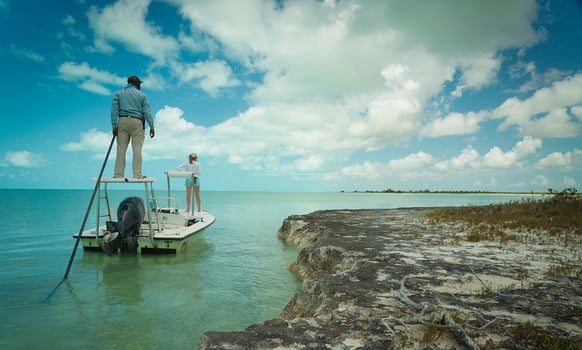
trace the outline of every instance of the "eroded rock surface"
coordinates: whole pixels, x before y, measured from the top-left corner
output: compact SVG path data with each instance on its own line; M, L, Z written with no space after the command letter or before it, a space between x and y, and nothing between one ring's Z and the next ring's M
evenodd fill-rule
M279 318L251 326L241 332L207 332L200 338L199 349L534 349L542 343L548 346L566 345L560 349L580 349L582 342L582 283L579 275L559 272L560 263L576 264L579 272L582 262L571 258L582 255L580 237L570 240L567 247L550 238L526 243L467 242L460 226L431 224L427 218L428 209L407 208L383 210L331 210L287 217L279 231L279 238L302 248L296 260L289 267L305 280L301 289L283 310Z

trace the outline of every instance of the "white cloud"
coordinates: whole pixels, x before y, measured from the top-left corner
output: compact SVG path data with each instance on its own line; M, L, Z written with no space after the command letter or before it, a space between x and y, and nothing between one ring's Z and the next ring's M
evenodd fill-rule
M70 81L74 81L86 79L90 79L99 82L120 82L122 78L116 76L107 72L89 66L88 62L84 62L80 64L77 64L73 62L65 62L59 66L59 72L64 80Z
M35 62L40 63L44 62L46 60L44 56L40 54L39 53L29 49L25 49L12 45L11 44L9 49L12 54L18 57L24 58Z
M538 90L530 97L522 101L515 97L509 98L500 106L493 111L493 117L504 119L498 130L504 130L512 126L516 126L522 135L529 135L540 137L569 137L582 135L581 119L573 119L566 112L566 108L573 107L574 116L577 111L576 107L582 103L582 95L578 92L582 90L582 72L560 81L556 82L552 86Z
M169 106L165 106L155 114L156 135L155 138L146 140L144 144L144 157L152 159L182 159L187 153L194 152L209 155L207 128L192 123L185 119L184 115L184 111L179 108Z
M471 145L470 145L463 149L460 155L454 157L449 160L439 162L435 164L435 169L440 170L438 171L452 172L469 168L475 167L480 156L478 151L474 149Z
M420 151L402 158L389 160L387 163L373 162L364 162L360 164L356 164L343 167L339 173L343 176L348 176L353 178L368 179L384 179L395 178L406 179L417 178L426 175L426 169L433 163L433 157L428 153Z
M414 154L412 154L400 159L390 160L388 163L388 168L399 171L405 171L423 169L427 165L432 163L433 157L429 154L421 151Z
M322 164L322 160L319 156L315 155L308 156L310 157L300 159L294 162L294 164L293 168L300 172L307 172L319 169L320 168Z
M47 161L42 154L32 152L22 150L24 151L6 152L4 159L5 166L12 166L28 168L35 168L42 167L47 164Z
M69 14L64 17L61 22L65 27L67 34L71 37L80 41L85 41L86 39L85 33L80 29L76 27L79 27L77 21L73 16ZM60 38L61 38L63 47L70 49L71 45L63 40L63 34L59 34Z
M121 43L131 51L139 53L152 58L159 62L164 62L168 56L172 57L176 55L179 50L178 42L174 38L162 35L159 28L146 20L150 0L120 0L112 4L100 9L93 5L88 13L89 23L95 34L94 45L96 50L105 53L112 53L116 50L109 42Z
M340 172L342 175L356 178L365 179L376 179L387 172L386 168L386 164L382 164L377 162L372 162L366 161L360 164L350 165L342 168Z
M471 134L477 132L479 129L479 123L485 119L483 115L471 112L465 115L458 113L451 113L443 118L439 118L424 126L420 132L420 135L430 137L439 137L453 135L458 135Z
M512 169L523 165L527 157L535 153L542 145L542 140L528 136L516 143L510 151L504 152L500 147L496 146L490 148L488 152L481 156L477 150L470 145L463 150L460 155L450 158L452 159L441 161L436 163L434 168L439 171L452 173L470 169L476 170L507 169Z
M171 32L151 20L148 14L149 0L120 0L101 9L93 7L89 14L95 47L107 53L121 48L150 57L148 88L162 89L176 85L194 84L213 97L237 85L248 89L245 98L250 108L207 128L192 124L182 108L166 106L156 113L156 138L146 141L143 151L153 158L183 158L184 149L194 149L243 168L279 173L298 173L343 174L370 179L393 175L411 176L432 171L440 175L447 172L510 169L521 166L541 149L542 137L579 136L582 116L580 89L582 73L558 82L525 99L511 98L491 112L448 112L446 105L436 99L445 95L445 84L455 99L494 83L502 61L501 50L528 47L540 39L532 26L536 13L536 1L505 2L429 3L421 14L414 3L374 1L368 2L333 2L297 1L283 2L279 8L269 1L249 0L244 2L171 0L166 1L177 7L190 27L189 31L180 26L176 38L163 34ZM482 123L491 118L502 120L501 130L516 125L523 138L509 152L491 144L482 156L473 146L464 147L457 156L437 162L435 156L421 151L383 163L363 160L337 171L352 154L382 151L393 145L403 145L415 136L436 137L474 134L482 130ZM80 83L80 88L105 94L108 84L123 84L125 79L82 63L66 62L59 70L63 79ZM198 62L189 61L179 54L205 52ZM535 66L525 64L520 70L528 74L535 71ZM474 137L481 142L497 142ZM179 84L169 83L175 77Z
M548 138L552 137L557 138L568 138L582 135L582 123L573 119L567 112L566 108L563 108L550 111L542 117L538 119L533 119L530 123L523 126L522 129L523 133L540 137Z
M69 62L63 62L58 68L60 78L66 81L74 82L78 83L78 88L101 95L112 95L112 90L106 86L112 86L114 90L119 89L127 84L127 77L121 77L109 72L92 67L86 62L81 63ZM149 90L162 90L165 86L165 79L156 73L152 73L145 77L140 77Z
M79 84L80 88L84 90L102 95L110 95L111 91L102 85L94 81L84 81Z
M68 81L79 83L79 88L102 95L106 95L111 94L111 91L103 85L115 84L120 85L124 83L124 79L115 75L92 67L86 62L79 64L72 62L66 62L61 64L58 69L61 79Z
M543 175L537 175L530 183L531 185L536 186L546 186L550 183L547 177Z
M223 61L206 61L204 62L197 62L191 65L181 67L177 74L182 82L196 81L201 89L205 91L211 96L217 96L217 95L221 89L237 86L241 84L239 80L233 77L232 69Z
M536 162L534 165L535 168L540 169L553 169L557 168L566 169L570 169L574 167L582 166L582 150L578 149L574 149L573 151L569 151L564 153L558 152L554 152Z
M97 39L107 45L113 40L161 61L170 60L173 74L183 81L196 81L203 90L215 97L221 89L241 84L225 61L213 59L192 64L179 62L174 52L174 43L184 43L186 49L196 51L205 46L214 55L221 53L231 60L241 62L250 73L264 73L263 80L254 84L248 95L251 104L269 109L261 123L279 123L290 117L286 110L298 110L321 123L311 123L311 131L304 128L294 134L308 135L314 141L341 139L341 144L355 146L354 150L375 150L404 140L418 132L426 102L441 91L443 83L452 79L456 70L460 71L459 88L479 88L491 81L498 67L500 58L491 53L499 49L533 43L536 37L530 23L535 11L535 2L525 2L518 5L464 5L467 16L460 21L454 13L432 5L434 11L422 14L423 22L412 25L402 19L417 13L413 6L401 4L337 2L332 4L312 1L285 2L279 9L271 3L258 0L235 3L228 1L196 2L181 0L170 0L191 23L191 37L181 30L176 40L161 35L162 29L145 20L150 1L121 0L102 9L92 8L89 15ZM457 115L452 114L422 129L424 135L435 137L476 132L481 118L475 114ZM427 23L448 23L445 33L435 33L435 29ZM500 7L510 21L499 26ZM244 133L256 134L255 124L246 124ZM152 56L144 47L146 43L158 53ZM328 109L335 109L334 114L316 115ZM328 127L319 128L322 122L326 125L338 125L343 128ZM277 134L278 139L296 140ZM98 87L93 84L87 87L99 92ZM168 47L156 45L172 41ZM441 50L440 44L454 51ZM437 35L439 46L432 45ZM304 148L291 143L290 148ZM512 32L512 36L498 34ZM299 127L288 123L291 128Z
M507 152L503 152L499 147L493 147L484 155L480 163L480 168L491 169L507 169L521 166L525 157L533 153L542 146L542 140L528 136L514 145L513 149Z
M452 93L453 96L458 98L462 96L464 90L468 88L479 89L485 86L493 84L496 80L496 76L500 68L502 61L501 57L495 57L490 53L483 54L485 55L472 58L466 60L466 63L461 63L461 67L463 67L460 82L456 89Z
M102 153L104 149L106 150L112 138L112 134L103 132L98 130L94 128L86 132L80 132L80 141L76 142L66 143L60 146L60 150L65 151L73 152L80 151L88 151L97 153L96 158L102 158Z

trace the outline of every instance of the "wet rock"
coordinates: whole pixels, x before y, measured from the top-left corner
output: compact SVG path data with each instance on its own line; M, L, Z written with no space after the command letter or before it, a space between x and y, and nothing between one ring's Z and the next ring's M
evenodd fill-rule
M582 285L579 276L549 273L553 264L572 256L572 249L580 255L580 240L565 248L554 241L520 243L470 242L463 240L463 227L452 225L432 225L426 217L430 209L407 208L384 210L331 210L287 217L278 233L279 239L302 248L297 258L289 267L303 279L303 285L281 313L280 318L251 326L241 332L207 332L200 338L199 349L473 349L482 348L527 349L558 344L582 344Z

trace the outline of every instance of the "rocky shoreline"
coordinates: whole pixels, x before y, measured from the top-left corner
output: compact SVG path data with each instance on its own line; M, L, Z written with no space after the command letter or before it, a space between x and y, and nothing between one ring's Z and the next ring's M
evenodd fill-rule
M550 236L538 239L526 237L525 242L471 242L462 238L467 234L459 224L436 224L429 219L430 208L403 208L380 210L330 210L291 216L285 219L277 235L286 243L298 245L302 250L289 268L303 278L303 286L283 310L279 318L250 326L241 332L205 332L198 343L199 349L543 349L582 349L582 283L579 275L565 270L575 264L575 271L581 271L582 238L578 235L565 243ZM516 231L511 234L526 235L530 233Z

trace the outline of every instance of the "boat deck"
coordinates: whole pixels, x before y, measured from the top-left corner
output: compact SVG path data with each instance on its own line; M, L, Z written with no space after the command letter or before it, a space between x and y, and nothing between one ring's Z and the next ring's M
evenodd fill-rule
M147 177L142 179L132 178L122 178L106 177L102 177L99 181L102 183L152 183L156 181L156 178L151 177ZM93 177L92 181L97 181L98 179Z

